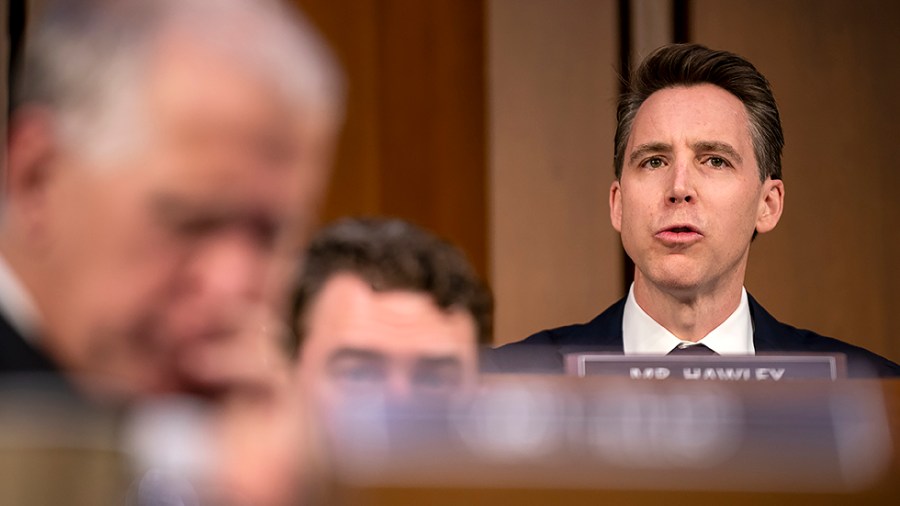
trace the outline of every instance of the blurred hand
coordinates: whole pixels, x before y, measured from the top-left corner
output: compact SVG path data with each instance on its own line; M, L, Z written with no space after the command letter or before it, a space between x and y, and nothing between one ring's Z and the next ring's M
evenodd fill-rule
M226 504L275 505L296 504L315 480L319 461L310 432L310 416L305 412L300 393L294 382L289 361L282 346L285 326L270 314L261 312L248 320L244 333L206 345L191 370L192 380L212 395L216 406L215 435L219 458L212 475L212 486L221 493Z

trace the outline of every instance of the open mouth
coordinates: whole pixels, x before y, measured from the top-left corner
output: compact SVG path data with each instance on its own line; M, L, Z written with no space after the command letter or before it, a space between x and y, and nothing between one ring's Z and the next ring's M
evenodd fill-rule
M700 240L704 235L696 228L690 225L677 225L661 229L656 235L657 238L667 244L685 244L694 242Z

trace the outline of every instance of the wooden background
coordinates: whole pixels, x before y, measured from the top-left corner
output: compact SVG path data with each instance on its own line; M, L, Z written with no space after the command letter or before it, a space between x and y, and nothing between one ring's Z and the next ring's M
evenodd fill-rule
M753 246L746 285L776 317L794 325L813 329L867 347L900 362L900 269L896 268L900 253L900 201L896 193L900 187L900 174L895 163L900 130L895 126L900 113L900 33L895 24L900 18L900 3L874 0L832 1L800 0L785 2L774 0L693 0L691 26L696 41L730 49L749 58L771 81L780 109L786 140L784 159L786 206L780 225L767 237L760 237Z
M298 0L338 48L352 83L350 115L327 214L329 218L351 212L397 214L428 226L459 243L492 284L497 298L497 343L513 341L542 328L589 319L623 294L625 271L619 241L608 222L607 191L612 178L611 151L620 44L626 35L636 58L674 37L672 0L470 0L380 0L358 1ZM839 337L900 361L898 274L898 200L890 194L900 186L900 172L894 166L900 81L900 33L893 24L900 16L899 4L879 1L824 0L692 0L687 3L687 39L746 55L771 80L782 112L787 143L784 160L787 207L779 228L754 242L746 286L778 319ZM624 3L632 16L628 30L623 30L620 19Z
M900 200L893 195L900 186L897 158L900 76L900 3L869 0L296 0L332 43L346 68L350 83L348 116L325 213L326 220L349 214L388 214L413 220L458 243L493 287L497 300L496 343L510 342L542 328L590 319L624 293L626 273L618 238L608 223L607 194L611 180L614 109L623 43L632 49L632 60L675 37L674 19L686 11L686 39L741 54L754 62L772 83L781 110L787 143L784 158L786 211L777 229L754 242L747 282L748 289L780 320L852 342L900 361L900 272L896 265L900 249Z

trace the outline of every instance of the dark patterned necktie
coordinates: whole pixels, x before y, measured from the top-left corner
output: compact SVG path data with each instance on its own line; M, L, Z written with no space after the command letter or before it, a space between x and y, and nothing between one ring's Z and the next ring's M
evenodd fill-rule
M681 345L677 346L666 355L717 355L719 354L703 344L698 344L694 345Z

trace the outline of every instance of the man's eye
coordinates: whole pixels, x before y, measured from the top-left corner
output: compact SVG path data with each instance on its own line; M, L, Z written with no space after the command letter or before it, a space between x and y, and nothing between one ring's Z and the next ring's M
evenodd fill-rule
M445 391L452 390L459 387L462 382L461 373L456 370L442 370L438 371L419 371L414 375L413 382L416 388L421 391Z
M663 166L663 160L657 157L653 157L644 162L643 166L654 169L657 169Z
M729 165L727 161L721 157L717 157L713 156L707 160L709 164L713 167L720 168L728 167Z
M273 222L265 220L253 220L254 221L248 225L249 232L257 244L266 249L271 249L276 243L279 237L279 227Z
M195 237L206 235L219 227L220 223L216 220L212 218L195 218L191 219L186 219L179 222L174 225L175 230L182 236Z
M354 366L338 368L333 374L337 380L346 384L361 385L372 385L382 383L385 375L380 367L367 366Z

